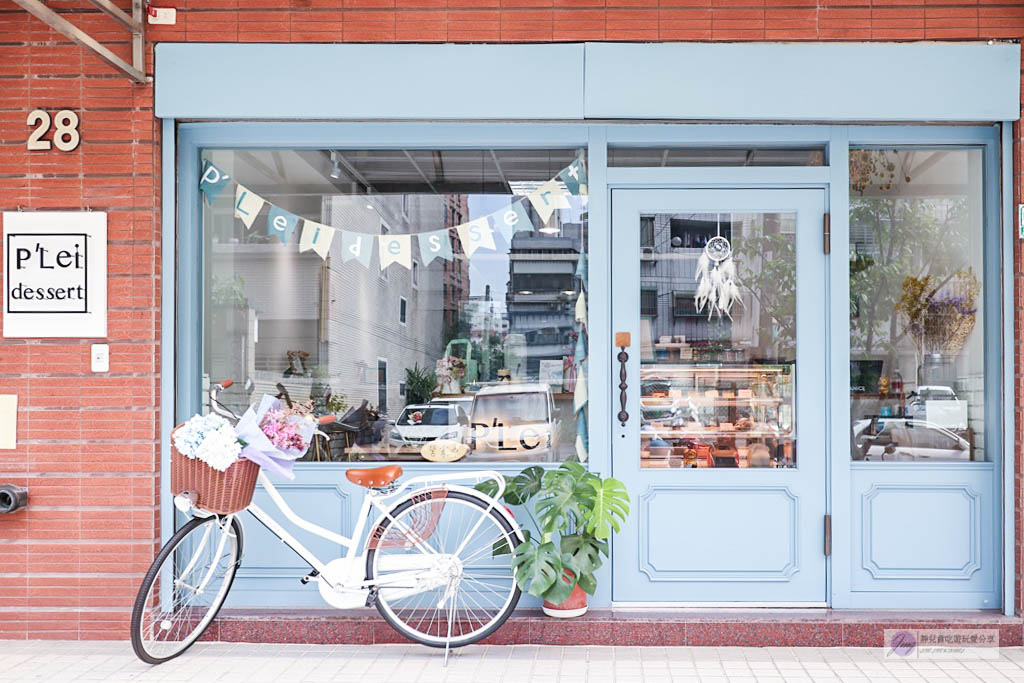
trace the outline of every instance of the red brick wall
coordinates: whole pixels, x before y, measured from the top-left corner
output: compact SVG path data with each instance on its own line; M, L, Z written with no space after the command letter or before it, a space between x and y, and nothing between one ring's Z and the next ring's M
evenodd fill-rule
M28 341L0 340L0 393L19 394L18 449L0 452L0 480L31 486L31 508L0 519L0 637L124 638L130 601L157 545L159 330L159 128L152 114L152 87L135 85L7 0L0 0L0 210L91 209L109 212L111 372L98 376L88 371L89 340ZM606 0L153 0L180 10L175 27L149 27L150 42L183 41L383 42L648 41L1009 39L1024 37L1024 5L1018 0ZM82 144L74 153L25 152L26 114L33 108L77 110L81 117ZM51 5L128 58L127 33L82 0L51 0ZM1018 456L1024 436L1024 416L1017 401L1017 472L1024 470ZM1024 187L1022 150L1017 144L1015 173L1017 193ZM1023 386L1024 355L1017 345L1018 397ZM1022 501L1021 478L1018 474L1015 502L1019 529ZM1017 280L1017 306L1024 312L1024 291ZM1018 597L1024 592L1024 579L1018 577ZM1024 253L1018 246L1016 260L1019 269ZM1024 335L1018 315L1018 340Z

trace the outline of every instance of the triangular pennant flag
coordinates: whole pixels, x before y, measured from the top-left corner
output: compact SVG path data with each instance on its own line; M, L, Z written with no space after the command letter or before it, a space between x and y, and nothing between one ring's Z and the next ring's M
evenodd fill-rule
M219 195L231 177L226 174L209 161L204 160L202 174L199 187L201 192L205 195L207 202L211 204Z
M577 377L574 393L574 411L579 411L585 406L588 401L588 391L586 377L587 376L585 364L582 364Z
M447 228L433 231L421 233L417 236L421 258L425 266L430 264L436 258L448 260L453 260L453 253Z
M560 172L558 176L565 184L570 193L574 195L578 195L587 194L587 173L582 154L580 155L567 167Z
M577 337L574 352L574 362L578 364L582 362L586 357L586 334L581 330L577 333Z
M236 185L235 199L234 216L242 221L247 229L251 229L253 222L265 203L265 200L241 184Z
M577 414L576 427L576 431L575 448L577 457L581 463L587 461L589 443L586 411L581 411Z
M276 235L282 244L287 244L300 219L299 217L275 205L271 205L267 220L266 235Z
M518 200L506 208L491 214L495 224L506 240L510 243L514 234L519 231L532 231L534 227L532 222L522 200Z
M586 304L585 293L581 292L579 297L575 306L575 320L585 325L587 324L587 308Z
M493 231L490 227L486 217L457 226L458 232L463 249L469 258L478 248L484 248L494 250L495 246L493 235Z
M346 231L340 231L342 236L342 261L346 262L354 259L359 261L365 267L369 267L372 254L372 246L373 242L371 235Z
M586 288L588 275L588 265L587 256L585 251L581 251L578 261L575 273L575 277L581 280L582 285L584 289Z
M538 212L542 222L547 223L554 210L559 207L560 202L559 198L563 193L557 180L552 179L542 185L536 190L528 195L527 198Z
M411 234L400 234L392 235L378 235L380 266L382 270L392 263L397 263L408 269L412 269L411 244Z
M329 253L330 246L333 240L335 231L333 228L316 222L305 220L300 238L299 251L302 252L312 249L323 259L326 259Z

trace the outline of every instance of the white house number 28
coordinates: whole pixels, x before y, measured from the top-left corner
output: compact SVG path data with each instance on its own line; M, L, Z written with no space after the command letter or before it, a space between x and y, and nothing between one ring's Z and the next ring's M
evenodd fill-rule
M48 112L36 109L29 113L26 124L35 128L30 135L27 142L28 151L51 150L51 145L63 152L70 152L77 148L81 140L78 128L79 118L77 114L70 110L59 110L52 119ZM52 142L44 138L53 123Z

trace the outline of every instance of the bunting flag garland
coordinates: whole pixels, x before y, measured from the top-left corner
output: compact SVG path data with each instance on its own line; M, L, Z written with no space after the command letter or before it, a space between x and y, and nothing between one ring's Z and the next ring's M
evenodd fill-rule
M533 226L528 214L523 204L523 200L518 200L506 208L491 215L495 224L508 243L511 243L512 238L515 233L522 230L532 230Z
M263 207L265 200L251 191L243 185L239 184L236 186L234 212L234 216L242 221L247 230L251 228L256 217Z
M372 261L374 242L379 247L378 261L382 269L395 262L408 269L412 268L412 234L374 235L344 230L303 218L273 204L240 183L234 183L233 215L241 221L247 230L251 230L257 217L267 205L265 235L277 237L281 244L287 245L302 221L299 243L299 252L312 250L325 260L329 255L337 234L341 234L341 256L344 263L355 259L368 269ZM582 153L567 167L528 195L489 215L454 227L466 255L471 258L478 249L495 250L494 231L500 232L509 244L518 231L534 231L536 227L527 208L528 201L546 225L556 210L573 208L568 196L586 194L586 171ZM454 260L454 255L449 227L415 234L423 265L428 265L435 259ZM199 188L207 203L213 203L231 180L231 175L204 159ZM586 275L585 255L581 255L575 275L585 281Z
M577 457L580 462L586 462L588 457L589 441L587 421L587 416L585 411L579 411L577 417L575 446Z
M561 179L565 184L570 193L577 196L587 194L587 174L583 156L582 154L575 159L573 163L561 171L557 177Z
M475 250L482 248L493 250L495 249L495 245L493 237L493 231L489 226L487 218L485 217L457 226L458 233L463 249L469 258L477 251Z
M200 190L206 198L208 203L212 204L215 199L219 196L229 180L230 176L226 174L220 169L208 161L204 161L200 184Z
M355 259L359 261L364 267L369 268L372 252L373 236L366 234L347 231L342 231L342 259L343 263Z
M275 205L271 205L267 220L266 234L277 236L282 244L287 244L300 219L299 217Z
M587 283L588 273L588 265L587 256L585 251L581 251L578 261L575 273L575 277L579 279L584 283Z
M392 235L378 235L379 245L378 249L381 269L383 270L392 263L397 263L408 269L412 269L411 235L406 234Z
M574 444L578 461L585 462L588 458L589 440L587 418L587 406L589 399L586 382L589 346L586 295L588 280L588 263L586 253L581 250L574 275L580 282L580 293L574 309L574 319L576 323L577 337L573 360L577 367L576 375L578 379L574 391L574 410L576 414L576 436Z
M425 266L429 265L435 258L440 258L446 260L453 260L453 254L447 228L428 232L417 234L421 258Z
M335 230L328 226L316 222L305 220L300 238L299 251L302 252L312 249L323 259L326 259L329 253L330 246L333 241Z
M543 184L536 190L528 195L527 198L534 207L541 218L542 222L547 223L555 209L559 207L562 192L557 180L553 179Z
M583 325L587 325L587 309L585 293L581 292L575 307L575 320Z

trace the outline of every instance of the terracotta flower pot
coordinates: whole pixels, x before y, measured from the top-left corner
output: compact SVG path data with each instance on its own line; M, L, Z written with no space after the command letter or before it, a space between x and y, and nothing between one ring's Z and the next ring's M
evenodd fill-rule
M558 605L553 604L547 601L543 602L542 609L545 614L551 617L558 618L572 618L581 616L586 613L588 608L586 592L578 585L576 585L567 599Z

